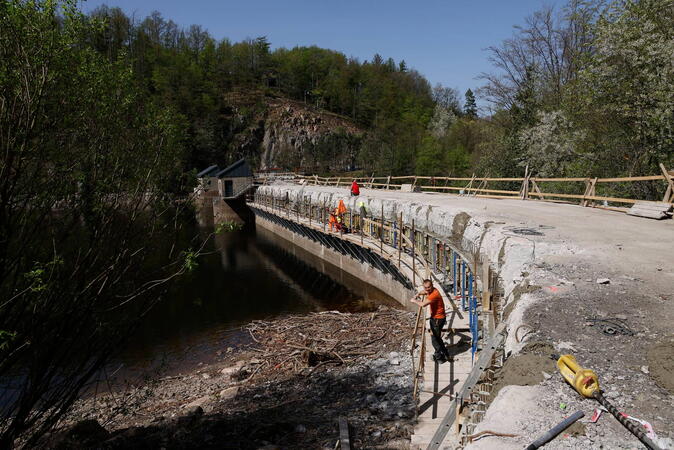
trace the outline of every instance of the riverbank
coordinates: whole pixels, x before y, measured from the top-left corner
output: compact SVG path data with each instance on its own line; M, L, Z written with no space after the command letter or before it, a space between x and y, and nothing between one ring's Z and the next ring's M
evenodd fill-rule
M352 445L358 448L400 448L408 445L415 415L412 393L413 385L410 333L414 320L412 313L381 307L377 311L353 314L330 311L251 322L245 327L253 342L239 349L225 348L218 350L215 363L200 364L181 374L149 380L118 393L107 392L79 402L64 421L60 431L53 434L49 446L57 448L277 448L333 448L339 436L338 417L345 417L349 423Z

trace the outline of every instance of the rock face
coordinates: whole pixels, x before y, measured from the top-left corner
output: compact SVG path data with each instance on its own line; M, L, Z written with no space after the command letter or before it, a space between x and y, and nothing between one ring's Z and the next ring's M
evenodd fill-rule
M357 151L362 133L343 117L310 109L298 102L278 101L270 102L268 115L265 124L260 167L266 169L277 167L292 167L315 168L320 171L327 170L348 170L354 166Z
M348 170L354 167L356 157L364 132L345 117L314 108L304 103L287 99L266 97L260 93L239 94L228 97L231 107L227 112L225 119L230 123L230 151L247 158L257 167L263 170L277 168L288 170L301 169L313 172L320 172L334 170Z

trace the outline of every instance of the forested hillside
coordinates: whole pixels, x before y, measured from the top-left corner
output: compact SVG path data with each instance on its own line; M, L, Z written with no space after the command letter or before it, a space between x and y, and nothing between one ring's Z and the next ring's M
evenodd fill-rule
M182 29L156 12L142 20L133 20L118 8L100 7L90 15L104 24L90 38L90 44L113 61L124 60L133 66L135 78L155 101L180 113L187 127L188 169L214 161L223 163L245 155L259 162L254 153L239 146L236 135L266 114L269 99L289 98L342 116L367 132L349 140L355 157L350 165L336 159L320 166L301 156L285 163L285 169L338 172L356 168L380 174L464 175L473 172L495 176L521 175L527 164L535 174L551 176L594 175L632 175L657 171L657 162L671 165L673 151L674 57L674 2L670 0L619 1L615 2L571 0L563 9L544 9L523 20L511 38L488 49L495 72L479 76L477 93L490 105L478 116L474 92L460 93L439 85L432 87L422 74L408 68L406 63L374 55L370 61L359 61L334 50L310 47L272 49L265 36L234 43L226 39L218 41L198 25ZM237 105L227 93L254 91L260 93L255 107ZM318 150L331 153L329 141Z
M180 113L184 118L188 133L186 141L189 151L188 168L203 166L212 160L222 163L244 156L256 159L249 149L242 149L236 135L265 119L270 101L285 98L301 102L315 111L325 110L343 117L367 133L359 133L352 141L356 155L353 164L330 164L319 167L338 172L356 166L368 171L403 173L414 171L418 154L422 171L432 170L442 174L463 172L469 168L468 152L458 137L447 161L435 161L438 167L430 167L423 148L433 149L437 142L435 135L444 134L445 130L429 130L429 124L446 128L451 121L463 115L458 93L438 85L434 89L418 71L408 69L404 61L394 61L375 54L370 61L360 61L333 50L311 47L280 48L272 51L270 43L264 36L235 43L225 39L217 41L197 24L183 30L157 13L135 21L118 8L100 7L89 16L103 24L90 38L90 44L112 61L123 60L132 66L136 79L156 102ZM311 171L317 169L310 159L293 161L285 168ZM442 113L432 122L437 104ZM324 152L330 152L329 144L323 144ZM251 95L258 99L251 103Z

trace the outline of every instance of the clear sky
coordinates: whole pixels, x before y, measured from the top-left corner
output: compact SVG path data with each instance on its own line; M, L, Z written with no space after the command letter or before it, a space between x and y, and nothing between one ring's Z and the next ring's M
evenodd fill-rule
M525 17L544 6L564 5L562 0L368 0L177 0L80 0L83 10L87 12L102 4L119 7L129 15L135 13L136 18L142 18L155 10L182 26L198 24L205 28L217 39L228 38L234 41L266 35L273 48L315 45L339 51L362 60L369 59L377 52L385 58L391 57L397 62L404 59L408 66L419 71L433 84L438 83L459 89L462 94L469 88L476 89L482 81L474 79L481 73L491 69L485 47L498 44L513 33L513 25L522 24Z

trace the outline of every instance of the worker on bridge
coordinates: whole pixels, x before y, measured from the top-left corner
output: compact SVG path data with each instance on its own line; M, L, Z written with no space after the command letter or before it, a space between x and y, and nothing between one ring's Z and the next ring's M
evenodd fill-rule
M338 213L336 208L334 211L330 211L329 216L329 226L330 232L332 232L334 227L337 231L339 231L337 217Z
M446 322L446 317L443 299L439 291L433 285L430 279L423 280L423 287L417 295L409 301L423 307L430 305L431 316L430 321L430 327L432 335L431 341L435 351L433 356L433 360L441 364L452 359L442 339L442 330ZM422 297L427 297L422 301L418 299Z
M354 179L351 186L351 196L359 196L360 194L359 186L356 180L357 179Z

